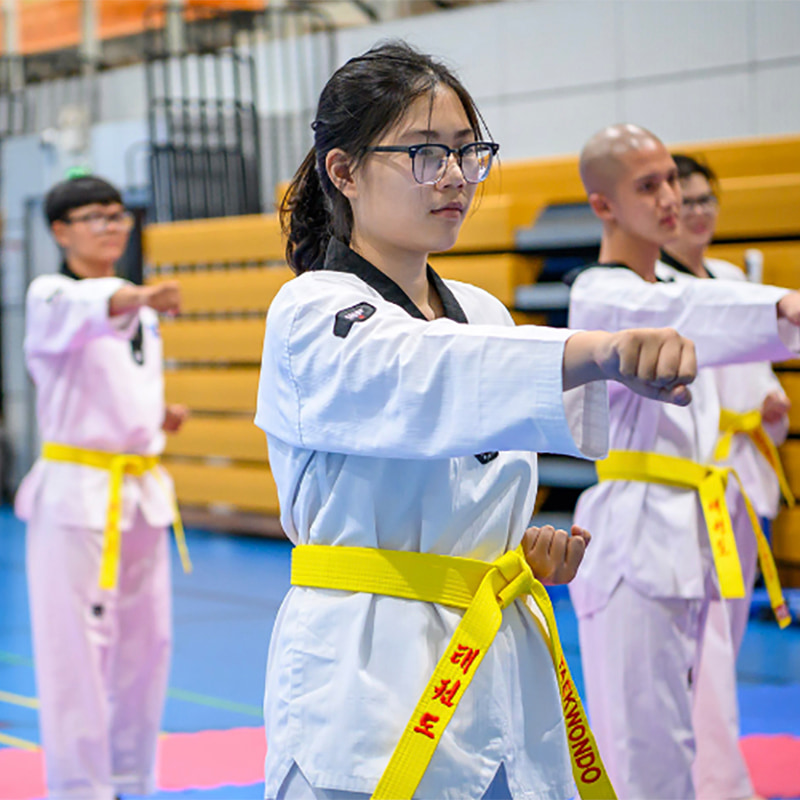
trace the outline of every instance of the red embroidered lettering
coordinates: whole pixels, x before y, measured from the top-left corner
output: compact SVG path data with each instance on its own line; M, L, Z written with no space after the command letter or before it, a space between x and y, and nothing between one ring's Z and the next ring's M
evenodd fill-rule
M436 738L433 729L433 724L439 721L439 717L426 712L421 717L419 725L414 728L414 732L422 734L432 739Z
M581 779L583 783L591 784L597 781L601 776L601 772L599 768L595 767L591 767L581 772Z
M463 673L466 674L473 662L480 652L480 649L472 649L465 645L458 644L456 650L451 656L451 663L456 664L460 664Z
M460 681L456 680L452 687L448 688L450 681L449 679L442 679L441 685L434 689L434 694L432 699L439 699L442 704L449 707L453 707L455 696L460 687Z
M569 727L568 733L568 737L571 742L575 742L580 740L585 737L586 733L585 725L581 724L575 724Z

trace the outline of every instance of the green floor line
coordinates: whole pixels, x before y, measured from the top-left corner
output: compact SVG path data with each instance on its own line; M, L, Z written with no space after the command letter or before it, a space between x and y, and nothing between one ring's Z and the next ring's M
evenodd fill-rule
M26 750L35 751L40 749L39 745L33 742L6 734L0 733L0 745L6 745L13 748Z
M263 717L262 707L228 701L224 699L174 688L168 688L167 697L177 700L233 712L260 719ZM0 702L6 702L35 709L39 707L37 698L29 698L7 692L0 691ZM0 651L0 662L17 665L33 667L33 661L25 657L12 653Z
M21 656L17 654L0 651L0 662L21 666L33 667L34 663L32 659Z
M29 697L13 693L0 690L0 702L3 702L33 709L38 709L39 705L39 700L35 697Z

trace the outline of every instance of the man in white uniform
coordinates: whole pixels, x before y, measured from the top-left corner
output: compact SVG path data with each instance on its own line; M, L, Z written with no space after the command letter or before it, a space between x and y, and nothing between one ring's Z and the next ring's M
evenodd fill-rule
M693 388L693 403L684 409L655 403L614 385L610 386L610 457L598 466L601 482L580 496L575 522L592 530L593 542L570 591L577 612L589 709L598 744L620 798L634 800L687 800L696 796L691 771L695 749L692 722L692 693L709 601L719 596L716 562L730 565L730 542L718 535L717 524L726 530L717 503L712 547L696 489L674 485L713 462L720 409L713 372L701 369ZM790 357L800 346L798 327L800 296L782 289L721 281L660 281L655 273L660 248L676 235L680 194L676 167L668 151L654 135L636 126L617 125L596 133L581 152L580 169L590 204L604 226L599 262L579 275L570 294L570 327L613 331L636 326L671 326L695 342L699 367ZM652 474L654 462L673 473L656 481Z
M744 579L745 597L739 599L711 600L696 681L693 719L697 742L697 756L693 770L698 797L737 800L753 796L753 788L739 744L739 714L736 681L736 660L746 628L757 565L757 549L751 521L735 480L728 485L728 501ZM718 446L717 457L735 469L758 516L772 520L778 513L781 489L775 467L782 473L774 447L769 447L766 436L777 446L785 440L788 430L789 401L768 362L720 367L714 369L722 408L726 416L721 427L735 431L746 420L733 415L748 415L753 433L727 434L728 453ZM710 167L685 154L672 155L677 165L682 195L679 234L663 251L657 274L682 279L746 280L743 271L729 262L706 257L706 251L713 238L719 211L716 177Z
M142 288L114 276L114 266L125 248L133 221L116 188L96 177L87 176L57 184L46 197L45 210L53 235L65 254L61 274L37 277L28 289L25 348L28 369L37 387L37 419L44 450L18 491L15 512L27 522L27 571L40 709L40 732L46 760L48 796L57 800L109 800L119 793L143 794L153 790L156 746L166 687L171 644L170 589L167 529L176 511L169 477L156 463L164 444L164 430L178 431L187 413L185 408L164 404L162 352L157 313L179 310L179 286L173 282ZM111 487L123 471L121 495Z

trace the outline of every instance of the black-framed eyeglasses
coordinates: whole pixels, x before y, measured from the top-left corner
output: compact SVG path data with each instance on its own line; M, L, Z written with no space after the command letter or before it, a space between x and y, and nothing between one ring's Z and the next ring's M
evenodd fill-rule
M412 161L412 173L417 184L434 185L444 177L450 156L455 155L460 169L466 182L472 184L480 183L488 177L494 157L499 149L499 143L478 141L469 143L455 149L444 144L430 143L407 146L374 146L366 149L370 152L396 152L407 153Z
M683 197L682 204L685 211L694 211L702 213L708 212L716 209L718 202L717 198L712 192L695 197Z
M129 231L133 227L134 221L134 215L128 209L107 214L99 211L90 212L63 220L68 224L81 223L85 223L90 230L94 233L102 233L110 225L115 225L125 231Z

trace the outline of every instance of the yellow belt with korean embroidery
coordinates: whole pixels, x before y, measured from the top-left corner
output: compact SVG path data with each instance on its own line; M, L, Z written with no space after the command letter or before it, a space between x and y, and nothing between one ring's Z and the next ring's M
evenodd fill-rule
M428 683L372 796L373 800L404 800L412 797L437 746L443 732L500 627L503 609L521 597L541 628L541 622L528 604L534 601L546 621L547 632L543 630L558 678L574 777L583 800L612 800L616 797L599 754L560 645L552 606L544 586L536 580L520 549L505 554L492 563L448 556L367 548L302 545L294 548L292 560L292 585L385 595L466 609L464 615Z
M733 436L737 434L746 434L776 474L781 492L789 507L794 507L795 500L781 463L777 448L763 427L761 412L757 409L743 414L726 409L721 409L719 428L721 435L717 445L714 457L716 461L725 461L729 456Z
M641 481L694 490L698 492L710 541L722 596L728 598L740 598L745 596L745 588L730 516L724 491L731 474L738 483L756 539L760 565L772 607L780 628L790 625L791 616L783 595L773 557L757 516L736 472L730 468L699 464L690 460L653 453L630 451L611 451L608 457L596 465L599 480Z
M174 529L176 541L185 573L192 571L182 523L174 496L167 486L158 470L159 460L158 456L146 456L131 454L119 454L87 449L49 442L43 445L42 456L46 460L78 464L110 472L109 498L100 567L99 586L103 589L115 589L118 577L121 543L120 523L122 508L122 487L124 474L139 476L151 471L170 497L175 508Z

